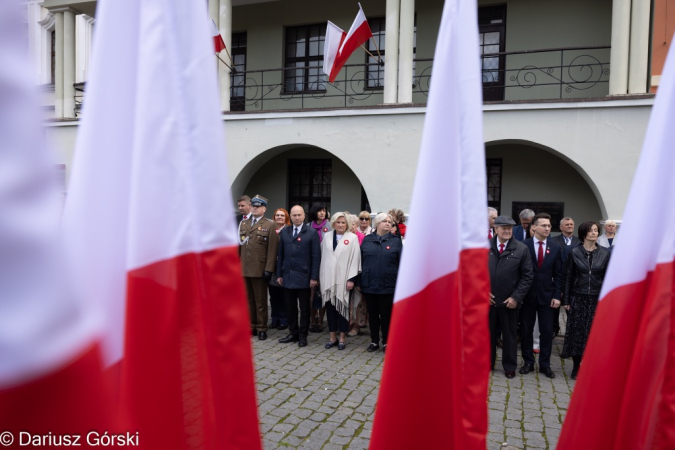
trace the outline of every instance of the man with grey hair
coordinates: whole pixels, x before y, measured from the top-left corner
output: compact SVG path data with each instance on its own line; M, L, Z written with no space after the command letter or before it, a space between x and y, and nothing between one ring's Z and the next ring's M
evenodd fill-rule
M530 238L530 227L532 220L535 215L534 211L530 209L524 209L519 213L520 225L513 227L513 236L517 241L524 242L525 240Z
M492 239L495 235L494 222L498 215L498 212L496 208L492 207L488 207L489 228L488 233L488 239Z
M581 243L581 242L577 236L574 236L574 229L575 223L572 217L564 217L560 222L560 228L561 234L553 239L563 248L564 252L564 258L565 258L570 249L577 245Z

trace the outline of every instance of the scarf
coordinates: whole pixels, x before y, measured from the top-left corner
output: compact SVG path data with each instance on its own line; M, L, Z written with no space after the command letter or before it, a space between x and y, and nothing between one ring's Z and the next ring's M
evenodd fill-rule
M315 221L311 221L310 225L311 225L314 230L316 230L319 235L320 243L322 242L324 229L328 231L326 231L327 233L330 229L327 218L326 220L325 218L324 220L321 224L317 225Z
M350 232L346 232L341 240L337 243L337 247L333 251L333 235L336 231L331 231L326 234L321 244L320 287L323 306L329 302L333 304L341 316L349 320L349 306L350 292L346 287L347 281L357 276L361 271L361 254L357 236Z

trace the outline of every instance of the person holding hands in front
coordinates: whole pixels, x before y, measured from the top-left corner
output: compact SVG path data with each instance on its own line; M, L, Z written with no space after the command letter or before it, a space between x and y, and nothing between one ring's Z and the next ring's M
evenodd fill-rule
M516 240L513 235L513 227L516 223L510 216L500 216L495 219L496 237L492 239L488 259L491 288L489 295L490 306L489 320L491 335L491 367L494 368L496 357L496 347L500 326L503 336L502 363L506 378L514 378L517 365L517 334L518 312L531 286L533 279L533 271L528 248L523 243Z

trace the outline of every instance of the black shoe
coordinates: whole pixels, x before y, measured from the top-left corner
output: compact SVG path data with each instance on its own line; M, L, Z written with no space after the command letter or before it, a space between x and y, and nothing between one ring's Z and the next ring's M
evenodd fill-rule
M261 341L266 340L267 338L267 333L264 331L262 331L258 333L258 340Z
M325 346L326 349L330 349L338 345L338 343L337 341L333 342L329 341Z
M515 377L515 371L506 371L504 372L506 377L507 378L511 379Z
M284 330L288 329L288 325L285 325L282 324L278 325L277 329L280 330Z
M551 369L550 367L540 367L539 372L543 374L547 377L553 379L551 378L555 378L555 374Z
M315 325L311 325L308 330L310 332L315 333L319 332L317 326Z
M253 337L257 336L258 333L257 332L254 328L252 331L252 336L255 336Z
M298 335L290 334L288 334L288 335L282 338L280 338L278 342L281 343L290 343L297 342L300 340L299 339Z
M578 367L574 367L572 371L570 379L571 378L572 380L576 380L578 375L578 371L579 371Z
M378 344L374 343L371 343L368 347L366 351L369 352L374 352L378 350L380 348Z
M299 339L298 346L301 347L306 347L307 345L307 341L306 337L302 337Z
M274 322L270 324L268 328L271 329L277 329L278 325Z
M531 372L534 372L534 365L526 364L524 364L519 371L520 374L527 374Z
M502 339L498 338L496 342L496 346L500 348L503 348L503 343Z
M344 350L346 348L346 344L342 342L341 341L338 345L338 350Z

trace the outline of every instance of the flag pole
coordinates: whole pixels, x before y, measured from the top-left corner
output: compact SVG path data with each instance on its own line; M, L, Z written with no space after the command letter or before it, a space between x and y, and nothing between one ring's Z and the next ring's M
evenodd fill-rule
M379 59L377 58L369 51L362 45L361 44L361 48L363 48L365 52L378 62L381 66L384 66L384 62L383 62L380 57Z
M379 62L382 64L380 65L384 65L383 60L382 62L381 54L380 54L378 46L373 36L371 34L371 39L373 42L376 48L377 54L378 54Z
M237 73L236 69L235 69L233 64L232 66L228 65L217 53L215 55L226 67L230 69L232 73Z
M234 65L232 57L229 52L229 51L225 45L225 50L231 62L232 67L234 67ZM232 70L235 72L236 72L236 70Z

